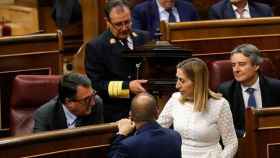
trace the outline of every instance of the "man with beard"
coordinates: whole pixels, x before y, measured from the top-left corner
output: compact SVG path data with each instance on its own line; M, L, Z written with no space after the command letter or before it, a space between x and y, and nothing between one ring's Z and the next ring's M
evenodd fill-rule
M102 98L104 103L104 114L105 122L112 122L128 116L130 104L130 96L146 91L145 90L142 85L148 81L146 80L134 80L133 74L135 67L131 68L128 63L121 58L122 54L126 51L132 50L137 46L143 45L147 39L148 35L138 30L132 30L132 21L130 8L125 0L110 0L105 6L105 19L107 23L108 29L95 39L89 42L86 47L85 67L87 75L91 79L94 88Z
M90 80L87 76L74 73L70 73L63 76L59 82L58 91L58 96L52 99L42 106L35 112L34 119L35 124L33 130L34 132L49 131L59 129L71 128L88 125L99 123L103 123L103 107L101 98L99 96L95 95L95 91L92 89Z
M273 13L271 7L266 4L261 3L252 1L253 0L221 0L210 8L208 13L209 19L239 19L244 18L263 17L269 17L273 16Z

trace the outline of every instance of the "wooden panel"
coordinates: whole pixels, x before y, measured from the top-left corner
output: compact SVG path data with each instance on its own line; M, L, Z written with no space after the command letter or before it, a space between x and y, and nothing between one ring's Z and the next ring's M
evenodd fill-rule
M80 2L82 10L83 20L83 37L84 43L86 43L93 38L96 38L99 34L105 30L106 26L104 18L105 17L103 9L105 4L105 0L94 1L90 0L81 0Z
M255 45L263 52L268 52L266 53L262 53L266 56L267 54L272 60L275 65L276 69L280 70L280 65L278 61L280 58L279 50L280 48L280 17L273 17L269 18L261 18L226 20L202 21L189 22L175 23L168 23L162 22L161 24L162 40L166 40L175 45L179 45L192 52L194 57L200 57L207 61L213 60L224 59L229 57L229 52L233 50L238 45L246 43L250 43Z
M280 143L271 143L273 144L268 144L268 153L267 157L270 158L278 158L279 157L280 149Z
M36 8L38 3L36 2L39 0L14 0L16 5L18 5L32 7Z
M240 19L235 19L217 20L201 21L187 22L173 23L169 23L161 22L161 28L166 28L166 32L163 32L163 36L162 39L170 41L172 43L174 40L179 41L186 41L195 40L203 38L208 38L210 39L222 37L236 37L254 35L276 34L279 33L280 27L280 17L273 17L269 18L262 18Z
M12 29L12 35L24 35L39 32L38 12L36 8L22 6L12 5L1 5L0 10L0 14L7 20L11 22L11 23L6 24L9 25Z
M53 51L62 50L63 46L63 41L61 31L57 33L38 34L34 35L16 36L4 37L0 38L0 44L1 42L0 49L0 54L1 56L21 53L35 52L48 51Z
M38 133L24 136L16 137L5 138L0 140L0 157L19 158L17 157L39 158L37 157L44 158L50 157L63 158L65 157L70 158L78 157L81 158L88 158L93 157L104 158L106 157L107 149L112 139L113 133L117 132L117 126L114 124L104 124L100 125L95 125L71 129L67 129L48 132Z
M246 136L240 142L238 152L238 158L248 157L255 158L268 158L269 144L275 144L280 143L280 110L279 106L274 108L252 109L247 109L246 116ZM280 154L280 150L274 150L274 154L275 154L279 156ZM259 122L264 122L268 123L269 121L273 121L270 123L264 125L270 125L266 127L262 126L265 124Z
M19 74L62 74L62 58L61 51L63 47L63 42L62 38L61 33L53 33L51 34L42 34L26 36L15 36L0 38L0 77L1 111L1 116L2 128L9 128L9 101L11 88L11 84L15 76Z

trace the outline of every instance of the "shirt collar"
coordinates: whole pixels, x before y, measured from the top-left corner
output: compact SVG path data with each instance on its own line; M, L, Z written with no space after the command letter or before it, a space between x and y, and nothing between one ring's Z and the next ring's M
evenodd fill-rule
M127 42L131 42L132 44L133 41L130 35L126 38ZM124 44L120 39L119 41L123 46Z
M159 13L166 12L165 8L164 8L160 5L159 0L156 0L157 5L159 10ZM172 12L175 8L176 9L174 5L172 8Z
M244 11L249 11L249 7L248 2L247 2L244 8L246 10ZM238 8L234 5L232 4L233 9L235 12Z
M63 104L62 105L65 115L67 123L67 127L68 126L74 125L73 124L75 121L77 117L77 116L70 112L67 107Z
M258 76L256 81L253 85L249 86L247 86L241 85L242 91L244 92L249 88L254 88L255 90L259 90L260 89L259 80L259 76Z

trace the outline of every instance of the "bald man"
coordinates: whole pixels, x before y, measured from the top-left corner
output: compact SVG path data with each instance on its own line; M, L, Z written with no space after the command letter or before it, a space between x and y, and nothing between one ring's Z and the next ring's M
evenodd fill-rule
M118 122L118 128L119 130L115 139L110 147L108 157L111 158L134 158L138 157L151 158L181 158L181 138L179 134L175 131L167 128L163 128L155 121L157 114L157 108L156 101L154 97L147 93L141 93L133 98L131 105L131 119L123 119ZM135 132L133 136L128 136L134 132L135 129Z

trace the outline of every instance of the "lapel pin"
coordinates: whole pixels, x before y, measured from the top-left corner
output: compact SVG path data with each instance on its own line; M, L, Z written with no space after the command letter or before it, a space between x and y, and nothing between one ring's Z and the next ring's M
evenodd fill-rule
M116 39L112 38L110 40L110 44L115 44L116 43Z
M133 32L132 31L132 36L135 37L139 36L138 35L137 33Z

